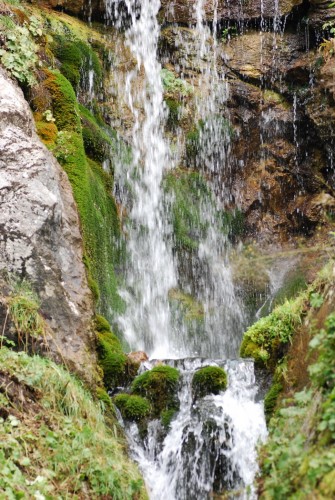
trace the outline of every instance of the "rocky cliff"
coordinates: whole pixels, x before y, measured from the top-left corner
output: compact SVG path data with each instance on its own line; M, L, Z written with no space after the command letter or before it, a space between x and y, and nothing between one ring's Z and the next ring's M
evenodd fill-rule
M1 139L0 137L1 200L0 269L21 278L28 278L41 300L40 311L47 323L51 334L44 349L52 351L54 357L65 362L69 367L74 368L91 382L94 378L96 360L91 323L93 309L91 293L87 285L85 269L82 259L83 254L79 220L70 185L66 175L55 159L39 139L35 131L35 125L31 112L22 92L3 70L1 70L0 113ZM4 321L6 305L5 299L2 303L1 317ZM7 292L3 282L3 293Z

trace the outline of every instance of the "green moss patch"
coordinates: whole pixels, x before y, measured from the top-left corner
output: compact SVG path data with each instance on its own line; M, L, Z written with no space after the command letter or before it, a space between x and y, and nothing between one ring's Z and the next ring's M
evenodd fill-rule
M135 395L123 394L119 394L112 399L114 403L120 411L123 418L133 421L141 421L149 416L150 410L150 404L148 400L140 396Z
M209 366L198 369L195 373L192 380L192 388L193 394L195 399L203 397L209 394L217 394L221 391L226 390L227 386L227 375L224 369L219 367L213 366Z
M65 36L59 35L55 35L53 41L53 51L55 55L61 63L60 70L63 75L67 78L75 90L84 89L87 83L87 77L89 70L93 70L96 81L96 88L101 81L102 75L102 69L100 61L98 57L90 45L79 39L68 40Z
M275 308L271 314L261 319L251 326L244 335L240 350L241 357L252 357L258 365L263 365L273 370L277 362L282 359L287 350L287 347L291 340L293 334L297 328L301 323L303 311L304 297L301 296L294 300L287 301L283 304Z
M175 368L164 365L159 365L150 370L147 371L135 378L132 384L131 389L133 393L146 397L150 402L152 406L151 416L155 417L159 417L164 410L175 408L179 405L176 399L176 394L178 386L179 376L179 371Z

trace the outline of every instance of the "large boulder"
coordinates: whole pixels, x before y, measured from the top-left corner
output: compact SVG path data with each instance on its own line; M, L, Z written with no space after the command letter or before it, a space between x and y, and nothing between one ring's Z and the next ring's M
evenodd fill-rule
M0 69L0 192L1 212L0 235L0 270L28 280L41 301L41 314L45 319L52 334L48 347L53 357L64 361L71 368L82 374L88 382L92 382L95 374L96 362L93 336L90 325L93 312L91 294L87 284L85 270L82 260L82 243L77 212L68 178L54 158L37 136L31 112L21 90L10 79L4 71Z

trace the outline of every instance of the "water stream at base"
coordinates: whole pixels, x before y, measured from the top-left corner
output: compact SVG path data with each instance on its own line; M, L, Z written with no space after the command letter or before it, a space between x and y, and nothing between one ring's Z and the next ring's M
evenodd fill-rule
M122 8L127 14L127 29L125 34L128 46L136 62L126 77L124 93L133 118L132 143L132 161L130 166L120 165L115 174L120 191L125 194L128 216L127 233L128 265L126 275L126 286L121 293L126 305L126 312L118 318L120 328L131 348L143 350L180 370L181 376L179 395L180 410L172 421L169 431L165 435L158 419L150 422L146 439L142 439L136 424L126 424L126 430L132 452L142 471L152 500L195 500L209 498L213 491L234 491L232 498L254 498L252 483L257 470L256 443L265 438L266 432L262 403L258 401L252 361L213 360L209 357L235 357L240 339L235 333L241 328L243 315L235 295L227 253L227 237L215 230L218 211L225 206L227 191L219 172L223 165L226 174L229 169L229 138L216 110L222 108L227 98L227 87L216 66L216 43L204 21L204 0L195 0L195 30L197 41L197 59L201 61L200 82L207 90L208 99L197 101L197 114L204 118L204 125L200 135L201 152L198 159L200 170L205 174L209 172L216 181L209 184L210 189L217 194L214 202L201 206L209 229L200 242L196 259L206 270L196 284L194 295L203 306L205 313L203 340L191 342L184 325L174 324L170 309L169 292L183 282L172 248L171 224L162 181L166 172L175 167L164 132L165 113L158 50L159 26L157 18L161 0L123 0ZM229 383L227 391L216 396L207 396L194 403L192 398L191 381L195 370L207 365L222 366L227 370ZM106 0L106 18L112 17L120 27L123 23L117 0ZM148 369L154 365L152 361L141 368ZM219 3L213 0L214 12ZM196 354L207 358L195 358Z
M256 445L265 440L267 431L264 418L262 401L257 400L257 386L255 380L253 361L249 360L213 360L202 358L190 358L181 360L165 360L164 363L179 369L181 376L179 394L180 410L171 423L171 427L166 436L160 420L154 420L149 425L147 437L142 441L136 424L127 424L126 429L133 455L140 465L145 477L151 500L196 500L209 498L213 491L230 491L230 499L255 499L256 495L252 485L257 469ZM217 395L209 395L195 402L192 395L191 381L196 370L205 366L219 366L225 369L228 375L228 387L226 391ZM155 360L145 364L145 369L155 367Z

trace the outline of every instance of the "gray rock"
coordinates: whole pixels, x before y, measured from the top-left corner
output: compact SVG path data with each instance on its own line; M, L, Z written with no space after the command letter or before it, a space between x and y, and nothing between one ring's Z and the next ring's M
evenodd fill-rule
M96 364L93 334L91 330L91 319L93 312L91 294L87 285L85 270L82 260L82 241L79 228L79 220L69 181L65 173L37 136L31 112L22 92L10 79L4 71L0 70L0 269L28 279L41 300L41 312L50 328L51 336L48 348L53 358L64 361L72 369L85 376L86 381L92 383L95 376Z

